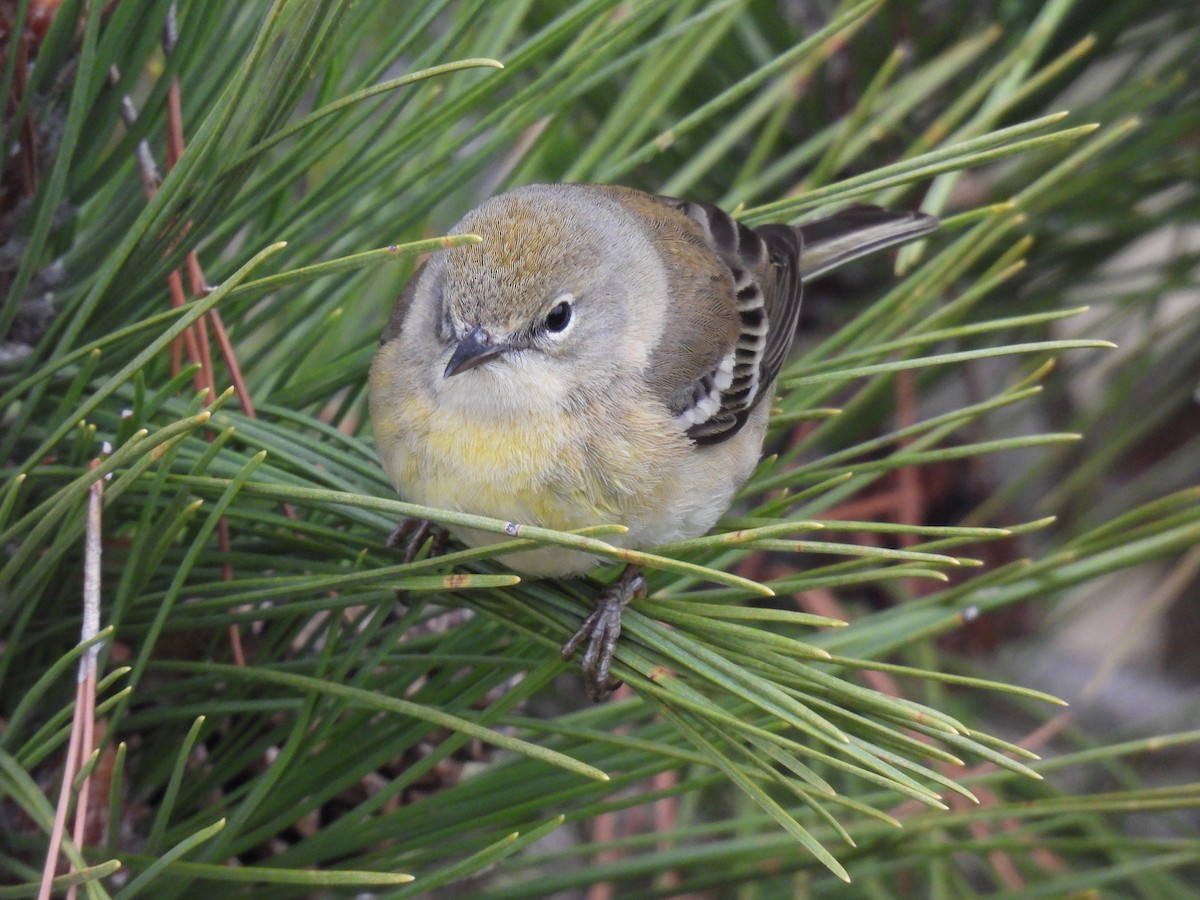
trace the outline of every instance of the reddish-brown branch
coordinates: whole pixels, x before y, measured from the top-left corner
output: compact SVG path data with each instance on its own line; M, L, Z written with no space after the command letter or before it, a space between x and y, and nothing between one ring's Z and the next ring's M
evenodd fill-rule
M193 377L194 388L199 392L211 381L211 370L207 377L204 371L204 361L201 356L196 334L193 329L187 328L176 342L177 346L182 341L182 347L186 348L188 357L191 361L200 365L200 369ZM181 308L187 303L183 288L182 278L178 270L174 270L168 274L168 285L172 307ZM173 346L172 359L172 375L177 375L182 366L182 350L177 354Z
M88 667L86 677L77 684L76 703L77 718L81 723L82 737L77 750L77 758L73 767L74 771L78 771L86 764L94 746L95 726L95 703L97 683L97 670L93 665ZM73 831L73 840L77 849L81 849L85 844L86 826L91 788L91 773L84 776L76 801L75 820ZM77 888L73 885L67 892L67 900L74 900ZM77 871L73 862L70 867L71 872Z
M75 709L64 765L63 777L51 832L37 900L49 900L54 876L62 843L68 809L70 805L71 786L77 770L75 765L83 738L83 728L78 722L81 707L78 699L79 695L78 690Z
M246 414L255 418L255 412L230 340L219 314L213 309L195 322L192 328L197 336L198 351L205 383L210 389L207 402L212 403L217 397L214 369L207 325L211 322L218 347L230 371L236 392ZM181 91L178 79L173 77L167 91L167 170L172 170L182 157L186 147L183 124ZM199 299L210 291L195 249L187 252L185 264L192 296ZM218 541L223 556L222 577L225 582L233 581L233 568L230 560L231 539L228 521L223 515L218 522ZM245 666L246 658L239 627L235 622L228 627L231 655L236 665ZM172 53L177 39L174 3L169 10L163 38L164 53L168 56ZM190 222L184 230L190 229Z
M187 255L185 263L189 279L189 285L192 295L197 298L207 296L210 291L197 255L196 250L190 250Z
M103 479L99 478L91 485L88 492L85 543L83 638L88 639L99 629L101 593L100 588L100 563L103 550L102 535ZM78 770L86 765L95 743L95 710L98 674L97 669L98 648L94 646L86 650L80 662L82 676L77 687L76 716L82 723L82 740L75 766ZM84 847L91 786L91 772L84 776L78 795L73 836L76 848ZM67 900L74 900L77 888L73 885L68 891ZM88 468L94 471L99 467L100 459L94 459ZM73 863L70 871L76 871Z
M206 315L207 321L212 325L218 348L227 365L236 394L245 413L252 418L256 418L256 412L226 329L218 311L214 309ZM182 156L186 146L183 126L180 84L175 78L167 90L167 164L168 170L174 167ZM210 290L196 251L191 249L186 256L186 265L192 297L205 297ZM202 334L200 343L211 371L211 351L208 345L204 319L195 324ZM168 54L174 42L173 26L169 26L164 44ZM216 397L215 381L210 401Z
M216 398L216 384L211 349L206 321L206 317L202 316L195 321L192 327L196 336L199 357L204 386L209 390L206 399L206 403L212 403Z
M63 766L63 776L38 894L39 900L48 900L58 863L75 778L91 754L95 738L95 700L97 684L97 647L93 646L83 652L79 662L79 675L68 744ZM87 640L95 636L99 627L100 587L100 556L102 552L101 521L103 497L103 479L98 479L88 488L84 556L83 607L81 638ZM82 846L85 838L91 775L84 778L77 800L73 838L77 850ZM100 461L95 458L88 467L95 471ZM73 900L74 892L72 887L67 896ZM73 862L69 871L77 871Z
M257 418L256 411L244 379L231 342L220 314L216 309L211 309L208 315L219 350L226 362L235 391L246 415L251 418ZM287 517L294 519L294 514Z

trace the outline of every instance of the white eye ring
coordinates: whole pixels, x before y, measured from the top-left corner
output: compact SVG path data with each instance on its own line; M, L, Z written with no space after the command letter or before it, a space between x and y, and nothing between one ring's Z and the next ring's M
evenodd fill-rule
M573 317L573 309L575 298L571 293L565 293L556 298L555 303L546 315L543 321L546 331L553 334L560 334L566 331L571 324Z

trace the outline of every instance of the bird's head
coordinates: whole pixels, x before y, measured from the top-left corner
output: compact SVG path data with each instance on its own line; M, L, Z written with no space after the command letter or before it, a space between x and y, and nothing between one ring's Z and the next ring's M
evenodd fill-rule
M513 390L536 389L565 397L583 387L604 385L621 369L638 371L645 365L648 346L641 336L661 327L661 313L638 301L666 288L661 266L648 251L637 222L609 199L577 185L524 187L487 201L462 220L453 231L480 235L482 243L453 248L435 258L423 276L418 299L434 308L440 351L435 361L448 391L484 390L484 384L499 382Z

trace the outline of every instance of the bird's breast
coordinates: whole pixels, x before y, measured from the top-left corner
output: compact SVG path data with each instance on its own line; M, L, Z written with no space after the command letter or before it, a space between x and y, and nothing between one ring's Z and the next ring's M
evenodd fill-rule
M536 392L511 390L505 397L467 389L474 371L451 377L455 392L448 396L436 385L396 378L397 367L376 366L373 371L372 420L381 461L402 497L414 503L558 530L571 530L616 522L629 528L624 535L606 538L622 545L640 547L693 537L710 528L752 466L758 447L740 447L736 461L729 457L732 446L699 449L690 443L665 406L630 382L615 383L592 398L564 406ZM585 570L597 561L589 556L548 547L504 559L516 570L546 575ZM456 529L458 537L469 544L488 543L489 535Z
M384 464L402 496L418 503L559 529L573 529L603 521L612 511L604 498L589 489L585 452L568 418L554 410L541 410L535 418L502 415L497 410L464 412L460 409L413 399L403 419L376 429Z

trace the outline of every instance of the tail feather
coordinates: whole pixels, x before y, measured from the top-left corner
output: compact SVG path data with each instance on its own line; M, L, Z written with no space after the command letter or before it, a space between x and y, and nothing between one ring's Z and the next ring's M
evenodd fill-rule
M801 251L798 262L798 271L802 280L808 282L850 261L885 248L933 232L939 225L937 218L918 212L896 212L869 205L855 205L824 218L795 227L801 238Z

